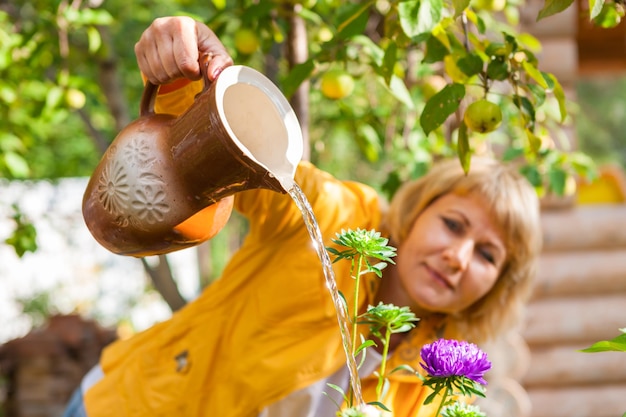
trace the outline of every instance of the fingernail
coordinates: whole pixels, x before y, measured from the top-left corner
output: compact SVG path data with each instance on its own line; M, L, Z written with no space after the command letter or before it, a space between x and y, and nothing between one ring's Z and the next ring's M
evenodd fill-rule
M212 78L215 79L217 78L222 71L223 69L220 67L216 68L212 71Z

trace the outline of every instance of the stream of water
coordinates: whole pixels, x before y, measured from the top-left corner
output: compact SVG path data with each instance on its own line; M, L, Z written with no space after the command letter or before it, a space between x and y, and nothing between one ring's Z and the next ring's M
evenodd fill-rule
M308 200L298 185L294 183L293 187L288 192L300 210L309 233L322 264L326 282L326 285L329 290L336 309L343 345L347 360L347 365L350 376L350 382L354 396L355 402L353 405L360 408L364 403L362 396L360 380L358 376L357 364L353 354L353 344L350 335L350 321L346 306L338 290L331 260L325 248L320 229Z

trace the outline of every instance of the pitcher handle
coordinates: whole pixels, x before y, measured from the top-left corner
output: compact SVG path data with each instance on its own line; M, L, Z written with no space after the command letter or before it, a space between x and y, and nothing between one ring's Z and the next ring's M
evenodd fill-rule
M211 84L211 82L208 76L208 69L209 63L212 58L212 53L205 53L200 56L199 60L200 68L202 76L204 82L204 86L202 92L204 92L208 90Z
M154 114L154 106L157 94L160 86L152 83L148 80L146 80L140 103L140 115L141 117ZM205 53L200 56L199 61L203 82L204 80L204 85L202 93L208 90L211 83L208 77L208 65L212 57L211 53Z

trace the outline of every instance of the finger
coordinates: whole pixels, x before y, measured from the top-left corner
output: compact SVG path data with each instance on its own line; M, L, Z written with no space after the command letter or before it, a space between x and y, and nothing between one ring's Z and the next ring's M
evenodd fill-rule
M200 53L207 53L211 55L212 59L209 61L207 73L210 80L214 80L223 69L233 64L233 61L230 55L215 33L204 24L197 22L196 29L198 44L198 49Z
M195 21L187 17L167 17L155 19L148 29L144 32L135 46L135 52L140 69L151 82L162 84L183 77L199 79L199 66L197 62L197 40L195 32Z
M149 81L155 84L160 84L168 81L170 77L169 72L164 66L162 55L161 51L167 47L162 44L162 35L159 35L159 30L158 25L153 24L143 33L140 39L135 46L135 53L138 65L140 70Z
M198 60L199 56L199 43L196 30L197 22L189 17L180 17L173 21L172 35L171 43L172 47L173 59L176 66L176 73L184 77L195 80L201 78L200 68Z

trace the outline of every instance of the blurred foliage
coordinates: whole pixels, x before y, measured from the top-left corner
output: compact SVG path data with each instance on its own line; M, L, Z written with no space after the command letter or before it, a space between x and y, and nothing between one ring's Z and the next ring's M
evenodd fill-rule
M21 305L21 310L26 316L30 318L33 327L37 328L43 326L50 316L58 313L58 312L52 301L50 292L46 291L41 291L28 298L16 299L17 303Z
M17 255L21 257L27 252L35 252L37 248L37 244L36 240L37 234L35 227L25 216L21 211L18 206L13 205L14 214L12 218L16 224L12 235L5 240L5 243L13 247Z
M394 2L380 1L343 2L328 0L302 2L250 1L241 0L225 3L214 2L215 9L207 21L233 51L237 52L230 35L242 27L253 28L260 38L261 50L256 54L235 55L236 61L258 66L276 44L288 37L287 16L295 12L308 23L309 59L293 67L279 66L277 82L288 97L306 80L310 81L312 157L314 162L338 175L364 180L391 195L403 181L423 175L434 159L456 154L467 170L470 153L490 153L516 163L541 194L548 192L562 194L569 175L593 176L593 163L584 155L560 146L561 126L571 122L564 91L554 75L541 71L535 54L540 51L540 42L530 34L516 32L521 1L513 0L497 2L481 1L446 2L439 0ZM502 107L505 121L497 131L486 134L470 131L463 120L464 108L483 97ZM323 75L338 68L348 71L355 80L355 92L338 100L327 98L319 86ZM549 16L553 10L547 5L540 15ZM554 11L565 5L560 2L553 2Z
M119 0L16 0L0 3L0 176L10 179L32 179L90 175L102 152L123 125L136 117L142 86L134 55L134 44L155 17L182 14L204 21L219 35L237 62L268 72L288 97L305 81L310 81L310 124L312 161L337 175L367 182L390 196L404 180L421 176L438 157L456 155L467 170L470 153L489 153L515 163L540 192L563 194L568 175L593 176L593 164L586 155L568 150L561 138L563 125L571 123L570 106L555 75L542 71L536 56L542 46L535 37L517 30L522 0L369 0L354 1L326 0L213 0L209 3L190 0L123 1ZM502 125L491 133L477 133L468 128L462 114L468 105L482 98L497 104L503 112ZM354 90L341 99L329 99L319 88L323 74L340 67L353 78ZM303 19L307 28L307 60L296 64L285 54L293 18ZM590 2L590 18L601 27L615 26L623 15L621 3L599 0ZM538 20L570 7L574 0L547 0ZM31 250L16 237L16 251Z
M579 148L591 157L599 164L616 164L626 169L626 136L622 126L626 112L626 78L608 77L606 78L582 80L577 83L578 109L576 119L577 136Z

